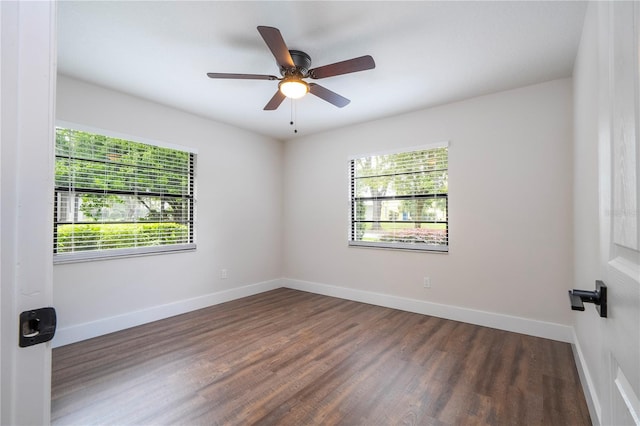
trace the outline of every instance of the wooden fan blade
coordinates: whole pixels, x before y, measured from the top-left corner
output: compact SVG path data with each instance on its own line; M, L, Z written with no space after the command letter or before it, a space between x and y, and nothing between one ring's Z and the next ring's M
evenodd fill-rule
M359 57L323 66L309 70L309 78L318 79L366 70L375 68L375 63L373 59L370 55Z
M247 74L225 73L207 73L207 76L214 79L240 79L263 80L277 80L278 77L271 75Z
M265 105L264 110L276 110L286 97L278 90L267 104Z
M314 95L340 108L344 107L350 103L350 100L326 88L315 83L309 83L309 92Z
M258 26L257 28L262 37L274 56L278 65L282 68L288 69L296 67L294 63L287 46L279 30L276 28L264 26Z

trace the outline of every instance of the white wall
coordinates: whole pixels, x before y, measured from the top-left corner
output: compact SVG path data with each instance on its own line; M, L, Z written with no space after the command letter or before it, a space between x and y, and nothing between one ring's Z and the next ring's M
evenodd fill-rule
M574 181L573 185L574 201L574 289L591 289L594 285L594 279L601 276L600 266L599 215L598 192L599 181L598 150L598 133L599 113L598 92L599 88L598 9L594 3L587 8L581 41L574 68L574 153ZM599 324L602 320L595 309L588 307L584 312L573 312L574 327L576 335L575 342L579 357L577 361L583 384L588 386L585 392L591 409L594 422L599 423L601 408L600 402L603 396L597 394L597 389L606 389L605 383L606 377L604 368L597 368L603 364L601 346L603 341Z
M54 302L60 317L57 344L62 344L283 285L310 283L439 305L441 315L458 308L489 313L495 326L509 329L509 322L524 319L546 324L567 326L572 321L565 292L573 285L572 230L571 79L559 80L425 110L282 143L248 132L60 75L58 86L57 119L198 149L197 252L59 265L54 266ZM450 254L437 254L347 247L348 215L348 156L450 140ZM519 331L567 340L567 336L515 328ZM432 290L422 288L423 276L431 276ZM220 269L229 270L229 280L220 280ZM474 316L448 316L474 322Z
M573 283L572 230L572 81L563 79L486 96L290 141L285 144L285 205L284 276L294 283L309 283L309 288L336 286L349 292L373 292L391 297L422 301L451 307L490 312L494 314L564 325L567 330L572 318L566 293ZM347 158L352 155L449 140L450 252L446 254L421 253L348 247L348 177ZM424 276L431 276L432 288L426 291L422 286Z
M57 94L57 119L141 138L161 141L197 149L197 250L192 252L58 265L54 266L54 302L59 318L58 345L236 297L278 286L277 279L281 276L282 202L282 180L283 146L281 142L137 98L59 75ZM223 267L228 270L228 279L220 280L220 271Z

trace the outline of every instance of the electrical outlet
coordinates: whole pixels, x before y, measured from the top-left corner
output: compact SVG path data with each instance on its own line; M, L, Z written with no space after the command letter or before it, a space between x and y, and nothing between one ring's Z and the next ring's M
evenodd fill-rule
M431 288L431 282L430 277L424 277L423 282L423 287L426 288Z
M228 277L228 270L226 269L221 269L220 274L220 279L227 279Z

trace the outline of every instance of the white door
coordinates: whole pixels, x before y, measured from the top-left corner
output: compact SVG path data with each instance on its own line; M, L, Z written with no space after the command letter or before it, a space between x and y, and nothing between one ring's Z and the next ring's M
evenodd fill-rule
M40 425L50 423L51 343L22 348L18 347L19 319L20 312L52 305L52 218L53 154L55 87L55 2L0 1L0 38L1 46L0 79L0 235L1 239L0 286L0 425Z
M607 385L603 393L602 420L605 425L640 425L640 318L640 233L639 218L640 196L640 151L639 147L640 127L640 70L638 65L640 42L640 2L608 2L602 4L601 25L603 35L601 39L601 54L607 56L601 60L599 144L601 273L603 280L608 287L608 318L600 321L601 333L603 337L603 358L609 362L604 373Z

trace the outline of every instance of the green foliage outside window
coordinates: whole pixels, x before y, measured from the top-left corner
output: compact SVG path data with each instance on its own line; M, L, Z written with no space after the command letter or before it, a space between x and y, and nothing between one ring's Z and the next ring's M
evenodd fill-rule
M194 153L152 145L66 128L57 128L56 133L54 251L58 254L86 251L193 243L194 189Z
M62 225L58 227L57 245L59 253L94 250L103 250L121 247L124 243L136 247L188 243L188 226L174 223L141 223L139 224L96 224Z
M375 246L444 250L448 248L448 148L444 146L396 153L364 156L351 160L351 205L355 210L352 217L350 241L361 245L365 242Z

